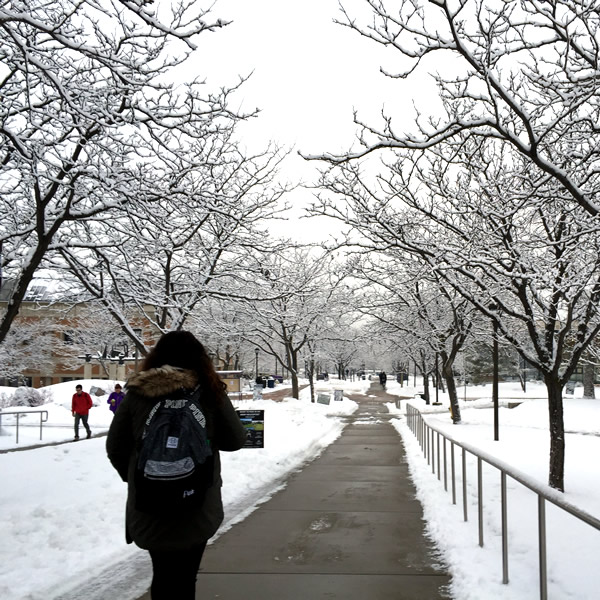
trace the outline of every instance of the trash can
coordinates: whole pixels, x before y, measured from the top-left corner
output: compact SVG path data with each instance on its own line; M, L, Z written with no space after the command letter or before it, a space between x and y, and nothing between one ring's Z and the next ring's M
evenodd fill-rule
M274 378L269 378L267 381L267 387L270 388L274 388L275 386L275 382Z

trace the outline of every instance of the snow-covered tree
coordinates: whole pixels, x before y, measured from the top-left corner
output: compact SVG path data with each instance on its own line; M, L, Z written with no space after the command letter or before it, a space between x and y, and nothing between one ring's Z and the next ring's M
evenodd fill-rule
M554 180L549 179L543 187L528 163L512 152L501 153L493 142L471 141L450 156L440 151L433 155L423 155L415 163L415 157L401 157L379 180L379 189L363 181L357 165L342 165L323 184L331 192L343 194L348 203L340 207L323 195L319 210L353 224L369 241L370 247L412 253L427 264L446 284L471 303L496 326L499 334L515 348L523 359L541 372L547 388L551 437L549 482L552 486L562 490L564 485L564 427L562 405L562 389L574 371L580 358L600 329L600 237L594 218L564 195ZM468 162L472 169L460 169Z
M390 62L396 56L395 65L380 68L384 74L398 81L400 95L404 91L410 96L423 79L433 79L439 93L439 103L429 98L419 98L414 119L408 118L406 111L394 112L394 102L388 103L381 124L357 122L362 127L361 148L351 153L328 158L341 161L382 149L424 150L449 145L458 148L467 140L495 139L505 143L529 162L536 181L552 185L590 215L599 215L600 159L598 155L600 104L600 4L573 0L419 0L363 0L365 16L343 9L339 23L390 49Z
M356 315L352 313L346 313L340 315L329 338L323 341L324 355L335 367L337 374L340 379L346 379L359 354L360 348L365 342L366 335L363 329L356 326Z
M374 335L391 341L390 350L395 347L395 355L404 354L405 360L399 363L407 363L409 356L419 365L425 381L434 367L433 360L436 355L440 358L440 370L447 387L454 423L459 423L461 419L454 377L453 364L470 333L474 309L467 300L446 285L440 276L417 256L396 250L388 251L383 246L369 249L367 255L361 248L356 251L364 255L359 272L361 278L370 284L362 295L362 312L372 318L379 326L369 328ZM425 400L429 403L428 385L425 385Z
M0 322L0 342L5 339L36 270L59 249L111 246L111 234L97 238L99 225L125 213L133 203L167 202L172 198L156 196L157 188L163 193L167 179L174 191L185 177L178 162L170 160L180 138L182 152L212 143L217 132L227 135L239 117L226 107L231 88L210 93L199 79L186 77L176 86L173 81L194 50L196 37L203 32L213 31L225 24L219 20L208 21L208 11L194 0L175 0L170 3L76 0L56 2L8 0L0 5L0 96L0 214L0 270L15 282L9 302ZM191 155L187 161L192 169L195 161Z
M500 3L489 0L365 0L370 17L365 26L345 9L340 23L397 52L397 68L383 70L410 89L412 77L431 73L439 93L439 103L419 104L413 121L388 110L380 124L356 122L361 126L360 148L340 155L319 156L342 166L323 183L327 189L348 199L351 209L334 208L326 199L316 212L333 215L364 230L371 243L416 253L493 323L524 359L542 372L548 391L551 436L549 484L564 490L564 427L562 409L562 388L599 329L598 230L600 172L598 165L600 98L599 59L600 7L597 2L510 0ZM358 167L346 162L370 155L382 149L392 175L384 173L378 182L364 179Z
M11 379L20 377L24 372L33 370L42 374L52 373L57 356L62 356L67 364L71 360L76 360L77 351L73 346L64 343L62 334L66 332L67 327L61 324L57 318L47 317L33 317L20 317L17 325L11 329L4 342L0 346L0 377Z
M127 311L141 313L161 332L195 326L193 321L203 302L210 298L245 298L249 264L255 263L254 254L277 250L279 243L266 234L268 220L285 208L276 204L286 189L275 184L274 180L281 157L276 150L249 157L240 152L236 144L219 132L203 156L196 152L174 152L168 161L179 166L180 177L174 189L168 180L156 181L154 197L147 202L131 201L128 214L112 220L101 237L112 238L111 245L94 247L90 238L90 250L63 248L60 252L67 266L90 296L104 305L141 354L146 354L146 348L128 320ZM91 236L98 237L97 227ZM88 234L82 230L81 238ZM164 160L164 152L158 163Z
M241 333L247 342L259 348L262 353L272 357L290 373L293 397L299 398L299 374L302 366L301 358L311 340L313 353L317 351L317 343L322 341L332 330L334 320L329 316L348 307L348 291L344 285L344 272L338 273L331 256L305 248L290 247L287 251L265 255L257 264L255 271L259 273L254 282L255 300L246 302L240 307L246 315L244 321L250 327Z

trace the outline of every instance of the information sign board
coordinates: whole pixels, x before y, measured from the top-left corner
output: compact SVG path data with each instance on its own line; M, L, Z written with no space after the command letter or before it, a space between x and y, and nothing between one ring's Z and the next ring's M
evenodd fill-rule
M236 410L246 430L247 436L246 442L243 448L264 448L264 410Z
M329 394L325 394L319 393L317 399L317 403L319 403L329 405L330 403L330 396Z

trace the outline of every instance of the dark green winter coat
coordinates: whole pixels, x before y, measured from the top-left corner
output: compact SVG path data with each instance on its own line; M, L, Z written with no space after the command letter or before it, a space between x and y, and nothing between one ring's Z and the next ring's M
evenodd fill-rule
M128 543L134 542L141 548L155 550L183 550L202 543L213 536L223 520L219 450L232 451L240 449L245 443L246 433L227 395L217 398L203 392L200 398L200 403L207 422L207 431L214 454L214 473L213 484L208 490L203 504L184 518L160 518L135 510L135 488L133 484L136 461L136 453L142 437L145 423L150 411L157 401L170 394L193 389L197 384L197 376L194 372L165 365L161 367L141 372L131 377L126 386L126 394L110 426L106 446L109 459L123 480L129 484L126 511L126 538Z

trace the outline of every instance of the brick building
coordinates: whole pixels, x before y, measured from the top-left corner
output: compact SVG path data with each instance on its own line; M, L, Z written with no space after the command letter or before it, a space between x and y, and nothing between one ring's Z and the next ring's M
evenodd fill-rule
M19 371L8 376L0 374L0 385L29 385L35 388L77 379L115 379L124 380L136 370L142 359L132 342L104 315L102 325L106 327L106 336L102 335L103 328L98 325L99 306L86 301L69 301L53 298L49 286L36 284L31 286L10 331L15 333L5 343L13 346L3 357L11 356ZM158 337L157 331L140 311L129 318L132 328L138 331L147 347L152 346ZM7 301L10 293L10 281L4 281L0 294L0 312Z

